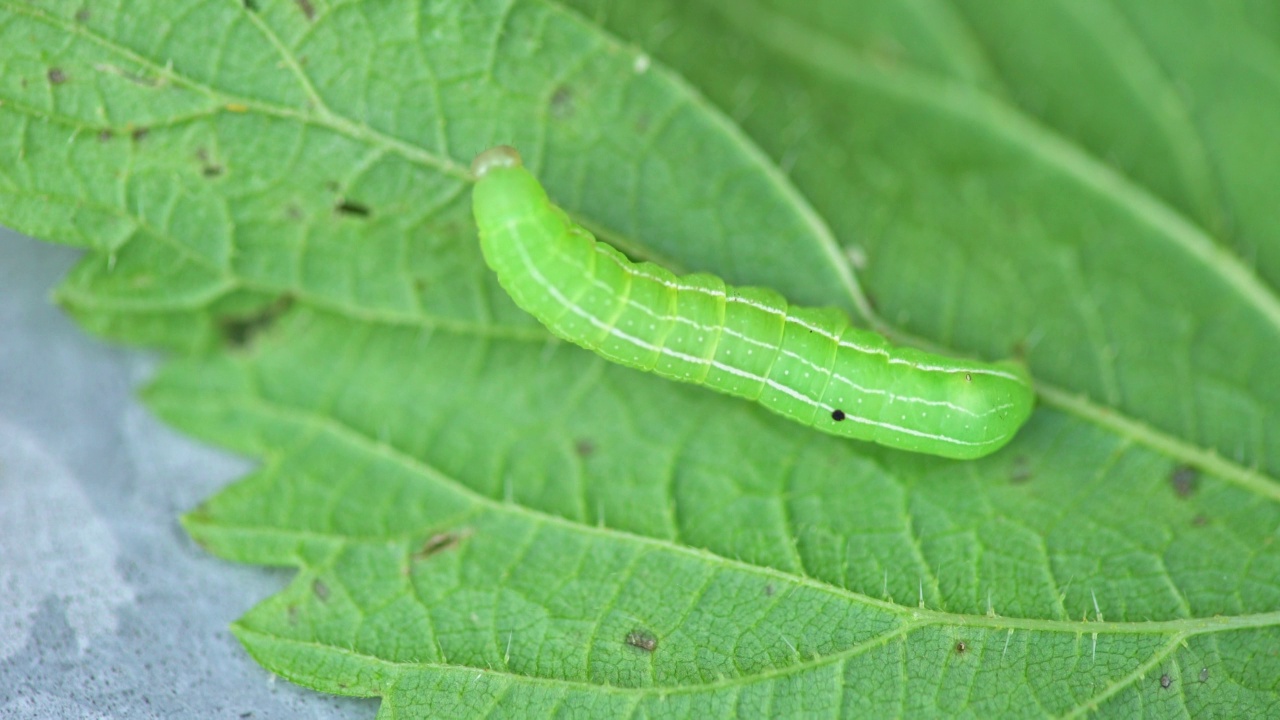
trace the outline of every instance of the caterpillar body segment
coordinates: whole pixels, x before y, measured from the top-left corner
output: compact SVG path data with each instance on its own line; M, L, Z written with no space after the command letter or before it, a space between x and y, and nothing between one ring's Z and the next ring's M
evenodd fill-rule
M1014 362L987 363L894 347L878 334L852 327L844 314L834 309L792 306L779 294L766 288L729 286L716 276L701 273L679 276L649 262L634 263L612 247L597 240L551 203L541 185L522 165L516 150L502 145L479 154L472 166L477 179L472 199L484 257L514 301L557 335L618 363L759 402L767 408L819 430L902 449L961 459L981 457L1004 446L1029 416L1035 400L1025 368Z

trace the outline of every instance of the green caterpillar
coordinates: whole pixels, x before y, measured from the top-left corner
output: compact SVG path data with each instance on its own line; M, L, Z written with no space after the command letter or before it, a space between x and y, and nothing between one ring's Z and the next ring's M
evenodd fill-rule
M793 307L775 291L753 287L732 287L708 273L679 276L651 263L635 263L570 220L565 213L551 203L539 182L526 170L516 149L500 145L475 157L473 205L484 257L514 301L559 336L618 363L757 401L773 411L826 432L913 451L963 459L985 456L1006 444L1030 414L1035 400L1025 368L1015 362L981 363L890 346L880 335L851 327L846 316L832 308Z

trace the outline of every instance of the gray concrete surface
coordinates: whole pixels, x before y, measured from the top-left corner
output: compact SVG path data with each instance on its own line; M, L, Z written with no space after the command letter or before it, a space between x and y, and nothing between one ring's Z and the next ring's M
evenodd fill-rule
M176 517L251 467L249 462L197 444L160 423L135 399L135 390L152 372L160 358L137 350L110 346L84 333L48 300L51 290L79 256L79 251L36 242L0 227L0 718L373 718L377 702L319 695L273 678L245 653L226 627L232 620L286 583L289 572L229 564L202 552L181 530Z

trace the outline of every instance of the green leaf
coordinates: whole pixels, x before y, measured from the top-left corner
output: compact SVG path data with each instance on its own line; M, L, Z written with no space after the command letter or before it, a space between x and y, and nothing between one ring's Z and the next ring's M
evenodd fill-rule
M1280 112L1280 12L1260 3L934 3L737 0L602 2L409 0L0 2L0 223L90 250L58 297L90 330L176 351L146 395L159 414L195 436L262 459L262 468L186 516L187 530L212 552L235 561L297 567L296 579L235 624L248 651L270 671L325 692L384 697L381 715L908 716L1269 716L1280 701L1280 483L1280 224L1271 126ZM778 289L796 302L836 305L898 339L988 357L1025 356L1042 405L1007 449L975 463L908 455L818 434L743 402L624 369L557 342L511 304L481 262L469 214L468 161L478 150L510 142L575 218L632 255Z

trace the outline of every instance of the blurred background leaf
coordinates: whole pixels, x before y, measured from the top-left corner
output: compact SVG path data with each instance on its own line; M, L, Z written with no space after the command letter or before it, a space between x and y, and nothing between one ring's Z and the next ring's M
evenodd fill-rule
M87 329L118 340L170 349L175 356L146 394L167 420L209 442L261 458L263 468L186 516L188 531L211 551L231 560L298 567L296 580L235 625L249 652L271 671L325 692L384 697L381 715L929 715L1264 715L1280 698L1280 557L1276 549L1280 424L1280 240L1277 223L1280 10L1267 3L728 2L347 1L0 2L0 223L89 251L57 296ZM820 435L746 403L623 369L556 341L511 303L482 264L469 215L469 158L495 143L515 144L560 205L631 255L777 289L798 303L833 305L898 339L990 358L1024 356L1036 377L1041 406L1012 445L977 463L914 456Z

